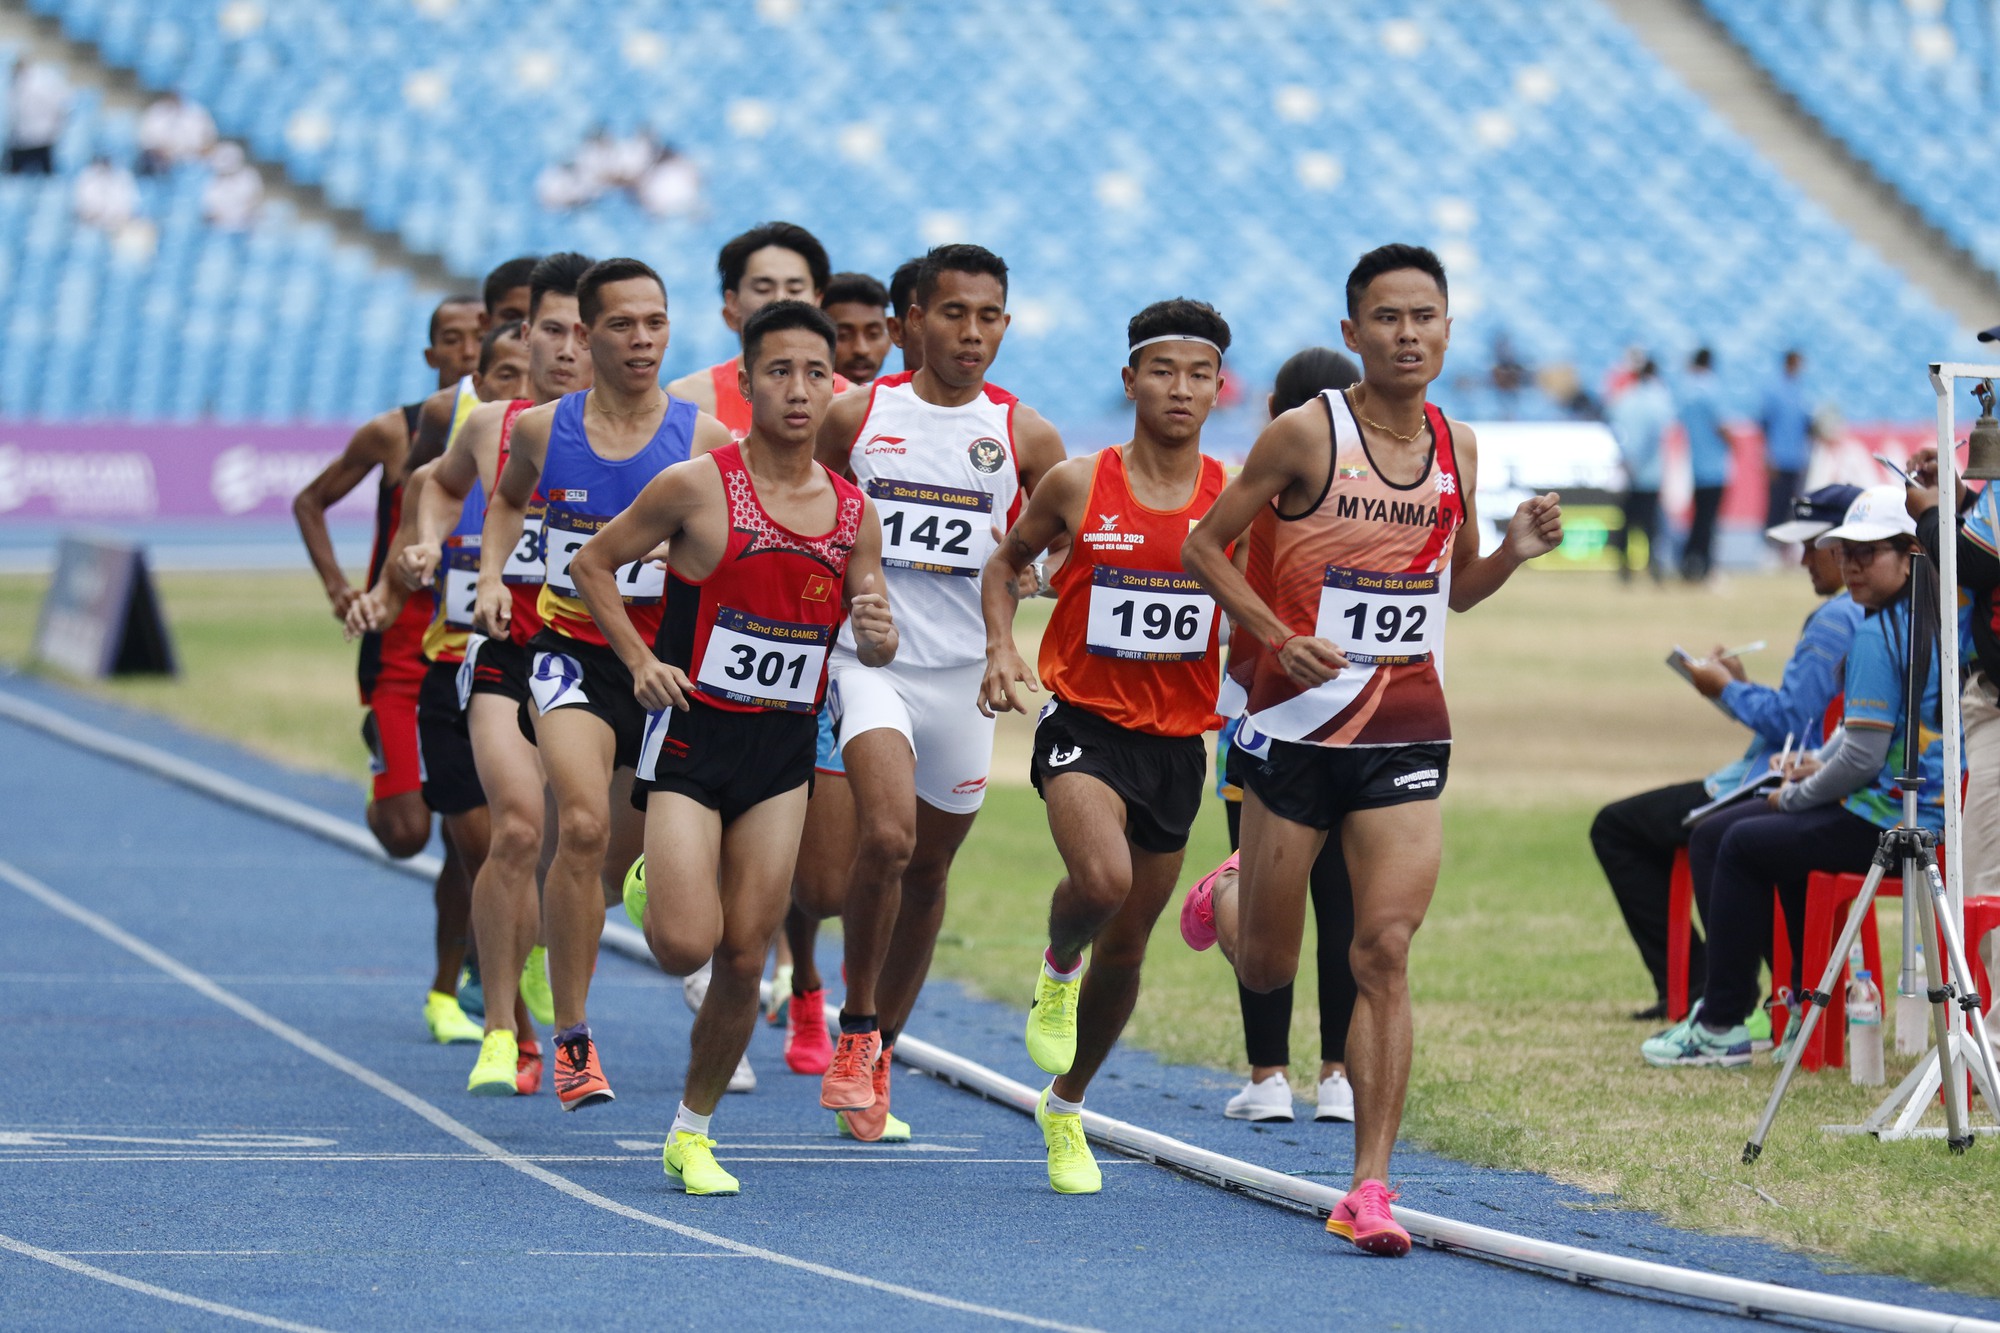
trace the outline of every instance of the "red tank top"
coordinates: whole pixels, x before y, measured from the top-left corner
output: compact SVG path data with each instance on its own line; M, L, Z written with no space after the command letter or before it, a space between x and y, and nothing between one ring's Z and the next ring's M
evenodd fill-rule
M751 425L751 404L738 390L740 357L733 357L727 361L711 367L709 371L715 405L714 415L731 432L733 442L739 443L748 436ZM850 381L837 373L833 377L833 391L836 396L852 387Z
M1148 510L1131 494L1121 445L1099 451L1080 532L1053 580L1058 597L1040 648L1040 679L1055 696L1129 730L1170 737L1194 736L1222 725L1214 707L1219 683L1219 621L1215 604L1181 562L1181 545L1227 483L1226 471L1219 461L1203 455L1195 488L1187 503L1174 511Z
M383 633L383 654L386 659L392 657L413 658L419 667L427 667L428 661L424 653L425 632L435 616L435 597L430 589L420 589L410 593L397 617ZM371 556L371 584L378 578L387 553L388 540L400 528L405 492L404 482L397 481L387 496L386 536L379 536L376 550Z
M660 659L685 671L705 703L727 710L816 712L823 698L828 654L845 613L842 593L846 569L865 510L865 500L857 486L826 470L836 495L836 518L830 531L814 537L797 534L774 521L761 505L737 444L712 451L729 508L730 540L712 575L696 583L669 570L664 611L655 650Z
M522 537L503 567L503 579L509 589L513 601L509 637L516 644L525 644L544 624L538 608L545 567L545 500L538 481L524 517ZM501 424L495 473L495 488L505 470L509 455L511 434L519 414L536 404L530 399L510 400Z

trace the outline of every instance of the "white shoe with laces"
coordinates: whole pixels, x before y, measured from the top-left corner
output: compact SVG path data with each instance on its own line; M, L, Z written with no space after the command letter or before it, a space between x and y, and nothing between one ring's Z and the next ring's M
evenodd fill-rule
M1353 1088L1342 1072L1336 1071L1318 1083L1317 1107L1314 1119L1319 1122L1334 1121L1353 1122L1355 1115Z
M755 1090L758 1079L745 1051L730 1078L727 1087L728 1093L748 1093Z
M1225 1105L1224 1114L1227 1118L1260 1122L1293 1121L1295 1116L1291 1089L1283 1071L1271 1075L1261 1082L1247 1082L1242 1090Z

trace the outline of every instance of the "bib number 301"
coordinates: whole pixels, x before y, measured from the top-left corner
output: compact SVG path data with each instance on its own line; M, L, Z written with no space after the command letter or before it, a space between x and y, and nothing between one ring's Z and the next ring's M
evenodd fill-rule
M696 678L701 689L732 702L811 713L817 701L832 633L829 626L788 623L757 617L727 607L718 609Z
M1402 665L1429 662L1445 608L1444 584L1439 573L1383 573L1328 565L1325 572L1314 633L1337 646L1352 664L1363 665Z

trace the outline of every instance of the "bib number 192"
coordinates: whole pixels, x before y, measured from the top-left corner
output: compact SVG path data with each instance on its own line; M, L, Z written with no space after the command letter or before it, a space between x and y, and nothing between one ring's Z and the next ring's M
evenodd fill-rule
M1429 662L1444 609L1445 593L1441 575L1433 572L1384 572L1359 570L1329 565L1325 570L1315 630L1318 636L1336 645L1352 664L1384 666Z

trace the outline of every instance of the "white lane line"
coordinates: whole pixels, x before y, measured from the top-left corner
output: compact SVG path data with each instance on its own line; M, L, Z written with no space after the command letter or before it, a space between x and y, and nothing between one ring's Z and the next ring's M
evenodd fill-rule
M837 1141L777 1142L737 1142L734 1135L724 1146L731 1152L778 1150L831 1151L841 1152L879 1150L898 1155L935 1154L939 1153L968 1154L976 1152L976 1148L926 1143L906 1143L848 1146ZM657 1151L663 1146L661 1139L616 1138L616 1146L632 1151Z
M186 1306L212 1314L261 1326L304 1333L327 1333L316 1326L283 1320L236 1307L192 1296L150 1283L131 1278L85 1263L59 1252L47 1250L0 1234L0 1247L64 1270L166 1301Z
M346 1153L308 1154L25 1153L0 1153L0 1165L12 1163L144 1163L185 1162L225 1163L452 1162L502 1164L502 1159L481 1153ZM739 1155L724 1144L717 1158L724 1163L809 1162L836 1165L884 1164L897 1166L941 1168L968 1165L1033 1163L1045 1165L1046 1158L949 1157L906 1157L892 1151L881 1155L862 1155L852 1152L824 1152L812 1155ZM521 1162L576 1163L634 1162L657 1156L657 1147L642 1154L515 1154ZM1114 1159L1100 1162L1100 1166L1147 1164L1136 1159Z
M209 1250L163 1249L99 1250L68 1249L57 1253L72 1256L213 1256L219 1257L280 1255L289 1252L274 1250Z
M676 1222L611 1199L505 1149L429 1102L286 1023L10 864L0 859L0 878L44 905L82 925L257 1026L399 1104L478 1152L575 1199L613 1214L745 1256L928 1305L1027 1326L1076 1331L1083 1327L963 1300L830 1267Z
M642 1251L572 1251L528 1250L525 1255L537 1257L621 1257L717 1259L727 1259L744 1258L749 1256L709 1251L692 1252Z

